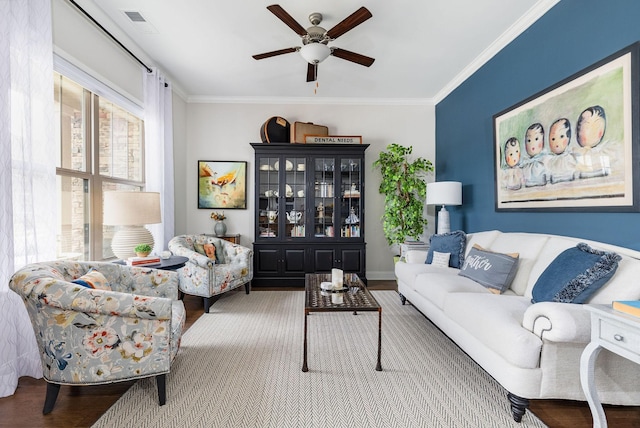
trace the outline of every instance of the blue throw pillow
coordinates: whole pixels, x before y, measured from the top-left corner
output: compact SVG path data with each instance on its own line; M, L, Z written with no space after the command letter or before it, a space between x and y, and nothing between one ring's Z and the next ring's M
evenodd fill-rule
M617 254L612 252L606 252L593 249L584 243L579 243L576 247L570 248L559 254L540 276L533 287L532 294L532 303L545 301L571 303L584 303L614 275L621 257Z
M464 261L464 252L466 245L466 234L462 231L459 230L443 234L432 235L430 238L430 244L427 256L426 263L431 265L433 258L433 252L450 253L449 267L460 268Z
M464 261L463 265L458 275L467 277L479 283L495 294L501 294L508 289L516 274L520 254L516 253L507 254L499 253L484 249L476 244L471 249Z

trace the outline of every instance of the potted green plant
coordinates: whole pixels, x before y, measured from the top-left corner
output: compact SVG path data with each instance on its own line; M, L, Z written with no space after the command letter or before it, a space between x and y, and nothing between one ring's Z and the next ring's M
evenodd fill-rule
M383 231L388 244L392 246L404 243L407 239L418 240L427 224L427 220L423 214L426 195L426 176L434 171L434 167L430 161L420 157L411 160L412 146L407 147L394 143L387 146L385 151L381 151L378 158L373 164L374 168L380 168L382 178L379 188L379 192L385 195L385 212L382 217Z
M152 247L150 245L146 244L138 244L134 249L134 251L138 257L144 257L148 256L151 252L152 251Z

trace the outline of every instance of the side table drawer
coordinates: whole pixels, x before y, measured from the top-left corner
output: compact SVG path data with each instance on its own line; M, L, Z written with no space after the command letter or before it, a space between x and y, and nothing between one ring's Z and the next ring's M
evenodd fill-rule
M599 339L636 353L640 352L640 333L630 327L623 324L617 323L611 320L601 318L599 321L599 330L598 335Z

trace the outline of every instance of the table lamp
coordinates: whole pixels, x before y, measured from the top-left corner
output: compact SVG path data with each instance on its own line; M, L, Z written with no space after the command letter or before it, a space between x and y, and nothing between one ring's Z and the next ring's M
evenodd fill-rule
M149 244L153 249L154 239L150 231L143 226L147 224L161 223L160 200L160 194L156 192L112 191L104 193L104 201L103 224L108 225L121 226L114 235L111 244L112 251L117 258L125 260L136 255L134 249L139 244Z
M450 224L449 213L444 206L449 205L462 205L462 182L444 181L441 182L427 183L427 192L426 201L427 205L442 205L442 207L438 214L437 234L442 234L450 232Z

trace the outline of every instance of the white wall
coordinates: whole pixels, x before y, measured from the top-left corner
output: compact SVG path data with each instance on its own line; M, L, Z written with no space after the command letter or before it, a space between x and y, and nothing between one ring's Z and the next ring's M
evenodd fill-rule
M138 104L142 103L143 98L142 73L142 66L92 23L67 1L63 0L52 0L52 19L54 52L61 56L76 66Z
M414 154L435 161L435 107L431 105L320 104L316 102L303 104L199 103L187 103L174 91L173 107L174 125L175 200L176 204L175 223L175 234L211 232L214 224L209 217L211 210L197 210L197 160L243 160L249 163L248 183L252 182L254 152L249 142L260 142L259 128L271 116L281 116L292 122L301 121L327 125L332 135L362 135L365 143L370 144L365 157L366 189L365 211L367 218L366 240L367 244L367 276L371 279L393 279L392 251L384 239L380 219L384 211L384 198L377 191L380 179L378 171L374 171L371 166L381 150L393 142L414 147ZM54 52L139 104L143 103L142 67L65 0L52 0ZM254 229L254 188L249 186L247 210L227 211L229 232L242 234L243 245L252 246ZM129 40L120 34L114 35L135 52ZM99 20L104 19L96 8L87 11ZM433 209L429 209L430 231L433 230Z
M187 205L187 190L188 185L187 180L187 146L188 142L186 134L187 110L187 103L174 93L172 107L173 119L174 157L174 197L175 201L174 220L175 235L187 234L188 215L189 211L186 209Z
M176 175L186 177L186 205L177 208L176 218L186 218L186 233L212 232L213 222L209 217L211 210L197 210L197 160L235 160L248 162L248 210L226 210L228 233L241 233L242 244L250 246L254 238L254 190L253 186L254 152L249 142L260 142L259 128L270 116L282 116L292 123L296 121L312 122L328 126L331 135L362 135L364 143L370 144L365 157L365 178L366 182L365 207L367 226L365 237L367 244L367 278L372 279L394 279L393 270L392 252L383 236L380 219L384 211L384 197L378 193L380 174L371 167L380 151L393 142L413 146L415 155L435 161L435 107L430 105L361 105L275 104L191 103L187 105L186 134L186 163L183 171L177 171ZM177 199L179 192L176 186Z

